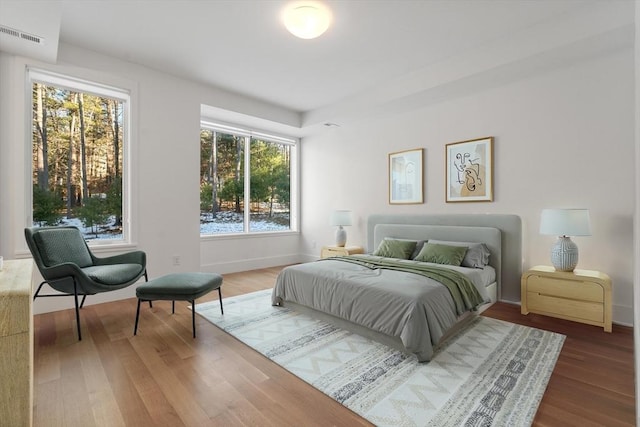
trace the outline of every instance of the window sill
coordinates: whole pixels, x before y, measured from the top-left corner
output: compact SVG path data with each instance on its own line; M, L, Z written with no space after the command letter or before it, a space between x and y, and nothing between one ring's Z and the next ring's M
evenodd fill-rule
M119 243L115 244L109 244L93 245L89 244L89 247L92 253L97 254L103 254L112 252L119 253L127 251L140 250L140 249L136 243ZM16 259L21 259L32 258L32 253L27 249L21 249L16 251L15 256Z
M282 237L298 235L301 233L298 231L292 231L281 231L261 232L245 233L227 234L205 235L200 235L200 240L204 242L208 241L227 240L239 240L244 239L265 238Z

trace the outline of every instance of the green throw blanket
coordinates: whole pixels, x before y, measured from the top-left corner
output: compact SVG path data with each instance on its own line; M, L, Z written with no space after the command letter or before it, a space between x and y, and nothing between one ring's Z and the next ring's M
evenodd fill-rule
M449 289L456 306L457 314L460 315L465 312L473 309L486 302L480 294L471 280L461 273L457 271L441 267L439 267L412 260L403 260L381 257L370 255L352 255L350 256L345 256L326 258L326 260L337 260L357 264L373 270L378 269L386 269L407 272L424 276L441 283Z

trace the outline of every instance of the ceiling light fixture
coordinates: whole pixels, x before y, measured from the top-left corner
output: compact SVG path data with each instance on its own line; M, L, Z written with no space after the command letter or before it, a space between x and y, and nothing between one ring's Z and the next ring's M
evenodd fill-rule
M332 15L330 10L322 3L315 1L298 1L290 4L286 7L283 13L283 19L286 29L297 37L304 39L312 39L320 36L327 30L331 22Z

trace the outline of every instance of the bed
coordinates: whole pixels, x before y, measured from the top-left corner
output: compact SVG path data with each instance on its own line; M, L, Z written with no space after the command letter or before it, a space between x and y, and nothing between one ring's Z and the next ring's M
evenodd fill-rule
M520 259L520 221L517 216L509 215L388 216L374 215L367 220L368 239L367 254L333 258L287 267L277 277L272 296L272 304L292 307L328 321L339 326L415 355L420 362L430 360L438 344L464 323L470 316L484 305L494 302L501 297L503 280L519 274L520 267L514 259L514 255ZM389 243L404 246L406 242L426 242L425 253L435 248L448 250L455 246L474 247L481 246L490 253L487 264L473 267L452 266L413 260L420 248L414 248L408 260L389 256L382 248Z

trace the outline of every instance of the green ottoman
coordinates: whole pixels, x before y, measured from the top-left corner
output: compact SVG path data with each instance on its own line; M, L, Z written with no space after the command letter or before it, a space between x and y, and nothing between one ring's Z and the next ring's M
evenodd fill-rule
M151 280L137 287L136 294L138 300L136 317L134 331L135 336L137 332L141 301L147 301L162 300L172 300L172 313L175 313L175 301L187 301L191 302L192 308L192 315L193 337L196 338L195 313L195 300L205 295L214 289L218 290L221 311L223 315L221 288L223 279L221 275L214 273L205 273L196 272L192 273L177 273L166 275L156 279Z

